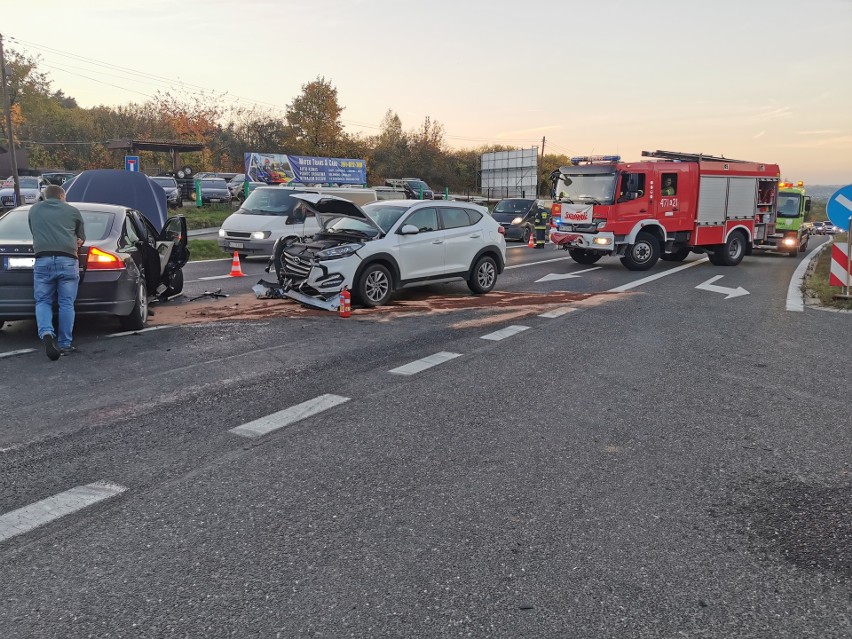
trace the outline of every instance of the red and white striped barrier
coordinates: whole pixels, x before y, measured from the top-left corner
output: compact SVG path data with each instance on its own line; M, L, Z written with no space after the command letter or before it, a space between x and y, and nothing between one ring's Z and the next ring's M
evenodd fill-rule
M829 285L845 287L849 285L850 281L849 276L848 244L841 244L835 243L832 248L832 259L830 269Z

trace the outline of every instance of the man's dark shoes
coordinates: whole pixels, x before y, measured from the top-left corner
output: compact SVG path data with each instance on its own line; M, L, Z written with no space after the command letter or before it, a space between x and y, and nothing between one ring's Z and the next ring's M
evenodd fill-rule
M61 355L64 356L75 354L81 352L74 346L64 347L60 348Z
M61 352L56 343L55 335L48 333L43 336L42 340L45 346L45 350L47 355L50 360L55 361L59 359Z

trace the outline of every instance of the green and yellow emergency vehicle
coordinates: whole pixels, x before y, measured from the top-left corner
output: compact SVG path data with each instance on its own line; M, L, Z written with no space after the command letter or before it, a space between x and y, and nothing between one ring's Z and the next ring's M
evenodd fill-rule
M800 253L806 251L810 232L804 221L806 214L811 210L811 198L805 194L804 183L800 181L796 183L780 181L778 190L776 212L777 212L775 232L769 235L757 248L767 249L787 253L792 256L796 256Z

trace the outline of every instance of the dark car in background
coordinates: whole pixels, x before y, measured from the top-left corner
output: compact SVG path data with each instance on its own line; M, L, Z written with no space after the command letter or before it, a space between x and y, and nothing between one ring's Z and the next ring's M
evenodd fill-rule
M421 194L423 199L434 199L434 192L427 183L419 178L403 178L399 179L387 179L384 185L404 190L406 194L407 199L421 199Z
M186 220L183 216L168 218L161 232L139 211L122 205L71 202L82 214L87 239L79 251L80 281L75 306L77 315L97 314L117 316L126 330L140 330L147 325L149 298L155 296L167 297L178 294L183 288L183 267L188 260ZM23 206L12 210L0 217L0 327L9 320L34 318L33 271L35 259L28 217L30 206Z
M540 200L524 198L506 198L498 202L492 212L494 218L505 230L505 236L507 240L515 240L526 242L534 231L534 218L537 212L548 210Z
M54 172L45 172L41 174L41 177L50 184L62 186L70 179L75 176L75 172L69 172L58 171Z
M180 208L182 205L182 196L181 189L175 178L171 176L156 176L151 178L155 183L162 187L166 194L168 208Z
M228 183L222 178L217 178L202 178L196 185L197 189L200 185L201 193L201 199L202 205L221 203L230 204L232 199L231 192L228 187Z

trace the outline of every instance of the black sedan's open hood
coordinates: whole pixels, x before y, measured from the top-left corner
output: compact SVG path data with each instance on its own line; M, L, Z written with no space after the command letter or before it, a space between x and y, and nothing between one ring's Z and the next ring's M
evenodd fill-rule
M359 207L351 201L338 197L314 193L295 193L290 196L303 201L308 207L314 211L322 229L325 230L327 226L332 220L344 217L354 219L373 226L381 235L384 231Z

